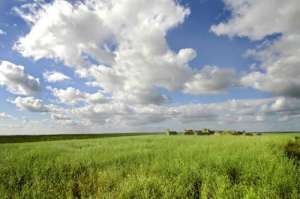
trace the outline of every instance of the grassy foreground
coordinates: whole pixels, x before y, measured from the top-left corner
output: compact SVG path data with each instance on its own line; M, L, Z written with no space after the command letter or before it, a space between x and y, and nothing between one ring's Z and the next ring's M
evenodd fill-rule
M28 143L0 144L0 198L156 198L288 198L300 198L300 169L295 160L287 158L284 151L285 146L294 135L279 135L248 136L174 136L156 135L73 140L51 141Z

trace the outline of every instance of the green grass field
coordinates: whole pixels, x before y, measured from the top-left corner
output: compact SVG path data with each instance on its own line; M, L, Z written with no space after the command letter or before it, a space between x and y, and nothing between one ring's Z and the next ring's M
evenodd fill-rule
M300 171L298 159L290 158L285 154L286 144L296 136L292 134L271 134L260 136L232 136L228 135L216 136L182 136L151 135L72 140L48 141L25 143L8 143L0 144L0 198L156 198L266 198L270 199L283 198L300 198Z

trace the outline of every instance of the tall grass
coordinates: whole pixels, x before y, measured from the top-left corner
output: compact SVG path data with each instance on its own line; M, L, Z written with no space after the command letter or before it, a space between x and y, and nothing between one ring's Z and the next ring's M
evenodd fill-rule
M230 136L174 136L153 135L149 136L123 137L77 140L11 144L0 144L0 198L156 198L273 198L300 198L300 169L294 161L284 155L284 146L292 136L286 135L275 135L246 137Z

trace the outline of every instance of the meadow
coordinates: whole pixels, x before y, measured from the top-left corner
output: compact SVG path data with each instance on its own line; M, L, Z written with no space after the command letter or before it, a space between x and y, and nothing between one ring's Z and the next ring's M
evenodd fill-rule
M269 134L260 136L237 136L227 135L201 136L193 135L189 136L179 135L174 136L158 135L125 136L117 137L100 137L93 139L80 139L0 144L0 198L142 198L256 198L300 198L300 172L299 161L295 158L286 155L286 147L288 142L294 138L296 134Z

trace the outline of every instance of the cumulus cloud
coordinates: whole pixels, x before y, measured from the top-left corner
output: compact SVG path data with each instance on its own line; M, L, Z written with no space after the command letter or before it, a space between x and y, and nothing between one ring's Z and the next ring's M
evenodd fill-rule
M231 100L223 102L218 103L198 104L181 105L181 106L171 108L177 117L179 121L184 123L203 122L220 122L224 123L229 122L227 123L234 122L238 123L247 122L257 122L256 117L262 114L261 109L262 106L271 103L274 99L266 99L262 100Z
M56 82L60 82L72 79L70 77L65 75L65 74L55 71L46 71L43 75L43 76L46 81L51 83Z
M14 117L4 112L0 112L0 119L11 119Z
M128 105L113 102L113 103L106 104L100 105L89 105L77 108L72 109L71 112L76 116L82 119L82 120L86 120L90 122L92 124L101 124L101 125L111 122L109 123L114 123L115 121L114 120L118 117L127 115L127 114L132 112Z
M18 40L14 47L24 56L36 59L49 58L62 61L67 65L75 68L75 72L81 77L89 79L91 85L99 87L111 95L114 100L118 100L133 104L164 104L169 98L161 93L160 89L166 89L170 91L186 91L195 94L207 92L214 93L223 92L226 88L211 82L215 77L204 77L206 74L198 74L190 68L189 62L195 58L197 54L194 50L189 48L181 49L175 52L169 48L166 37L168 31L184 22L185 18L190 14L190 10L172 0L154 1L139 0L129 1L125 0L119 1L95 1L87 0L72 4L66 1L54 1L53 3L40 5L40 9L33 8L26 12L18 12L30 25L31 29L29 33ZM220 77L224 73L216 69L218 78L226 81L226 86L231 85L227 77ZM201 89L196 91L195 87L202 80ZM224 72L225 76L232 76L231 72ZM204 79L212 83L203 84ZM94 64L90 64L92 59Z
M115 130L135 128L141 126L145 128L158 125L162 128L169 128L171 124L176 124L174 128L187 124L196 128L203 128L200 125L212 123L214 128L218 128L218 125L230 126L233 128L244 128L245 123L251 129L262 123L271 124L275 121L279 124L291 120L300 118L300 100L296 98L282 97L277 97L265 99L241 100L229 100L224 102L201 104L199 103L176 106L144 105L131 105L120 102L113 101L103 104L89 104L79 107L72 107L66 108L51 104L43 104L43 101L32 97L18 97L11 103L15 103L19 109L32 112L47 112L52 120L59 125L66 125L80 128L87 127L91 129L101 129L106 128Z
M231 100L219 103L197 104L191 104L176 106L172 106L146 105L148 106L139 105L131 106L127 104L119 103L114 102L102 105L89 105L82 107L74 108L70 111L74 117L78 117L92 125L99 125L123 126L148 125L157 124L165 122L169 123L173 121L181 124L190 123L196 124L194 123L208 122L234 124L238 127L238 124L250 124L271 121L283 121L284 118L291 117L295 118L300 116L300 100L293 98L277 97L279 98L273 98L253 100Z
M52 120L62 123L86 125L91 127L104 126L112 128L117 127L149 126L166 122L174 122L183 124L188 123L214 122L217 123L236 123L236 124L264 122L275 116L279 122L287 118L293 117L295 118L300 116L300 100L293 98L287 98L283 97L258 100L232 100L218 103L200 104L192 104L176 106L142 105L137 105L133 106L120 102L111 102L103 104L87 104L81 107L67 108L60 107L52 104L44 104L42 100L31 97L18 97L12 101L20 110L35 112L47 112Z
M52 104L44 104L43 100L32 97L17 97L13 100L8 101L16 105L16 107L22 111L25 111L37 113L48 113L51 119L55 121L63 121L69 123L73 120L69 113L69 110L63 107Z
M45 105L44 107L43 101L39 99L37 99L33 97L18 97L14 99L16 100L11 101L11 103L14 103L20 110L24 110L32 112L48 112L49 110Z
M7 34L4 30L0 29L0 35L6 35Z
M119 102L113 102L108 104L98 105L88 105L83 107L75 108L71 110L72 115L75 117L81 118L82 121L84 121L91 126L95 126L99 125L104 126L114 127L116 126L126 128L124 127L146 126L150 126L154 124L161 123L172 119L172 114L167 108L163 106L153 105L143 106L145 105L137 105L133 106Z
M105 97L101 92L91 93L82 92L78 89L71 87L64 89L53 88L49 87L49 89L55 97L57 97L60 101L61 102L65 104L72 105L76 104L80 102L93 103L100 103L100 104L108 102L108 98Z
M218 103L198 104L193 104L185 105L174 107L170 107L169 112L172 112L173 117L180 122L185 123L214 122L214 124L219 123L230 125L231 124L235 124L236 127L240 124L246 124L254 128L253 124L263 122L268 123L272 123L275 121L281 122L286 120L286 118L295 119L300 118L300 100L296 98L284 97L276 97L274 98L261 99L241 100L231 100L223 102Z
M250 72L249 74L242 78L242 83L246 86L250 86L263 91L271 92L277 95L281 95L293 97L300 97L300 67L299 69L300 61L299 55L300 49L300 30L298 35L283 35L280 39L276 41L272 44L262 49L256 49L247 51L247 56L251 56L258 60L262 63L261 67L262 71L261 70Z
M226 7L232 12L232 16L226 23L222 22L217 25L212 26L211 30L218 35L222 35L247 37L253 40L261 40L269 36L276 34L280 34L280 36L272 42L266 40L263 45L255 49L250 50L245 54L259 61L261 65L259 69L251 72L241 79L241 83L245 86L252 87L264 91L273 93L280 96L300 97L300 67L299 69L300 60L299 56L300 50L300 26L297 19L300 17L300 1L288 0L283 4L281 0L248 0L242 1L228 0L224 0Z
M269 110L266 110L267 113L272 112L276 112L281 114L285 116L298 115L300 116L300 100L299 100L296 98L278 97L270 106Z
M34 78L34 77L24 72L24 67L19 65L14 65L16 64L6 61L1 61L0 64L0 84L1 86L5 86L8 91L14 94L23 95L31 95L37 93L40 89L40 82L38 78Z
M19 14L32 26L30 33L23 37L16 43L15 48L25 56L34 58L35 59L45 58L58 59L63 61L68 65L79 65L85 62L83 54L87 54L100 61L106 61L110 63L113 59L113 55L105 49L105 42L112 37L111 32L104 22L99 13L97 12L100 8L92 8L91 6L81 3L73 5L67 1L54 1L53 4L28 4L23 8L16 9Z
M218 35L225 35L234 36L247 37L253 40L259 40L264 38L265 36L275 34L273 33L294 34L299 34L300 26L297 20L300 16L300 1L288 0L283 4L281 0L244 0L240 1L232 0L223 0L227 8L231 13L232 17L226 22L222 22L218 24L211 27L211 30Z
M228 88L229 88L235 85L237 81L237 78L235 73L234 70L230 69L221 69L215 66L205 66L202 70L194 75L191 81L186 82L184 92L190 94L198 95L217 94L226 92Z
M53 113L52 115L51 113L51 118L54 120L64 120L62 121L72 120L71 117L68 116L63 114L57 113Z

